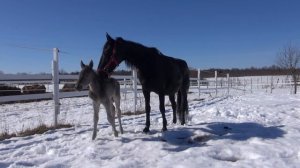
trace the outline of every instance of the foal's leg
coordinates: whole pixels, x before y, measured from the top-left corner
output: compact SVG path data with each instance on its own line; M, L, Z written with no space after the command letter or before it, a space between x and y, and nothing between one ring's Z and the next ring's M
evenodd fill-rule
M146 125L143 131L144 132L146 133L149 132L150 122L150 109L151 111L150 102L150 92L148 91L143 90L143 92L145 100L145 106L146 118L146 122L145 126Z
M159 94L159 98L160 106L159 104L160 111L162 115L163 122L163 126L162 131L166 131L167 129L167 121L165 115L165 104L163 103L165 103L164 99L165 101L165 96L163 94Z
M118 120L119 124L119 128L122 135L123 134L123 130L121 121L121 117L120 102L120 97L117 97L115 101L115 103L117 111Z
M97 134L97 126L99 118L99 111L100 103L96 101L93 101L94 116L94 126L92 140L94 140L96 138Z
M173 94L174 95L169 95L169 99L171 103L173 112L173 123L175 124L177 122L176 113L176 108L175 95Z
M107 118L112 127L112 131L114 132L114 136L117 137L118 135L118 133L115 127L115 112L114 108L112 104L112 102L108 101L107 100L104 104L106 110L107 116Z

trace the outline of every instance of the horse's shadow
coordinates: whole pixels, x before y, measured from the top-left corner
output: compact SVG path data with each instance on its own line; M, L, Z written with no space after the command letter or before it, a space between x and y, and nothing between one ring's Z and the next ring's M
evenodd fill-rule
M174 152L179 152L194 147L198 147L207 146L209 141L219 140L222 139L226 139L234 141L244 141L255 137L265 139L275 139L283 136L286 133L280 128L284 126L271 126L271 127L260 125L262 124L248 122L242 123L235 123L217 122L212 123L207 123L196 126L184 127L178 128L164 132L161 137L153 136L146 138L142 138L143 141L161 141L167 143L163 149Z
M209 133L213 135L218 139L229 139L237 141L241 141L249 139L255 137L265 139L275 139L283 136L286 133L280 128L284 126L283 125L277 126L265 126L258 123L249 122L241 123L233 123L219 122L221 123L215 122L217 123L213 123L207 124L207 128L199 128L204 132L205 132Z

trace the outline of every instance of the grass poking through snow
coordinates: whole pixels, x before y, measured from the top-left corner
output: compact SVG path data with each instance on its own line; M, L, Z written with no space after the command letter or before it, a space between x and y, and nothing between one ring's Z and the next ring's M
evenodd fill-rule
M42 134L50 130L52 130L64 128L69 128L73 126L70 124L59 124L55 127L56 126L46 126L45 124L41 124L41 125L35 128L31 129L27 129L16 134L14 133L10 134L6 132L2 133L0 133L0 141L2 141L6 139L9 139L13 137L22 137L29 136L37 134Z

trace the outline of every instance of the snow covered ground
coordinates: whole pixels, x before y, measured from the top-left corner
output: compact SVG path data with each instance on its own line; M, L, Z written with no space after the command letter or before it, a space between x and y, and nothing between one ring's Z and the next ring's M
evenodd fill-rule
M291 95L288 90L275 90L272 94L266 92L242 93L227 97L223 96L216 98L207 97L202 101L196 100L198 93L189 93L190 122L184 126L171 124L172 116L171 106L166 106L168 125L168 131L161 133L162 121L158 106L157 96L153 94L151 102L151 133L145 134L141 132L144 127L145 114L134 116L123 116L123 126L125 133L116 138L113 135L102 107L100 114L100 120L98 124L99 131L96 140L92 142L92 109L91 102L87 97L62 99L60 121L75 124L73 128L49 131L41 135L8 139L0 142L0 167L107 167L111 168L118 167L170 167L174 168L225 167L268 167L272 168L299 167L300 163L300 95ZM53 109L51 100L31 103L9 104L0 106L0 131L7 130L14 132L41 123L52 124ZM132 104L132 100L122 101L122 109L129 109Z

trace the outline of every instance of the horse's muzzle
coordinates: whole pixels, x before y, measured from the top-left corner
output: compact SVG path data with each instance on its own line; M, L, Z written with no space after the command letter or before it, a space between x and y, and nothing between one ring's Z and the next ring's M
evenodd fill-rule
M82 85L76 84L75 87L76 90L81 91L82 89Z

